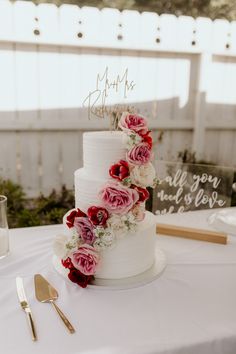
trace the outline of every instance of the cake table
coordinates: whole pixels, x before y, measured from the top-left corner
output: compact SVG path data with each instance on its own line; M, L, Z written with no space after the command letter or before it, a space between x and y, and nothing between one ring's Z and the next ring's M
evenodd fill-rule
M235 309L236 287L236 239L230 236L228 246L198 241L162 236L158 237L158 243L167 255L167 267L160 277L147 285L127 290L110 291L110 290L101 291L89 288L83 289L63 279L54 269L51 262L52 254L51 244L55 234L61 231L63 225L49 226L10 230L11 254L0 262L0 300L1 308L0 333L1 353L8 354L122 354L236 354L236 313ZM48 304L42 304L35 300L33 278L34 273L40 273L48 279L59 292L58 304L64 311L76 329L76 333L71 336ZM34 316L38 334L38 342L32 342L27 324L17 298L15 283L16 275L24 278L25 288ZM172 224L181 223L187 226L206 227L206 219L213 211L200 211L179 215L170 215L157 218L159 222Z

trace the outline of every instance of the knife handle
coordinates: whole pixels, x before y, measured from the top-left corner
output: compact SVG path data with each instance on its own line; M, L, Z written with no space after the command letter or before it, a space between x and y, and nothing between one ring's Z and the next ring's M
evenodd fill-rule
M75 332L75 330L71 323L69 321L60 309L55 303L56 302L51 301L51 303L54 308L57 312L67 328L71 334Z
M36 330L35 327L31 312L29 311L31 310L25 309L27 317L27 319L31 332L32 340L35 341L37 340Z

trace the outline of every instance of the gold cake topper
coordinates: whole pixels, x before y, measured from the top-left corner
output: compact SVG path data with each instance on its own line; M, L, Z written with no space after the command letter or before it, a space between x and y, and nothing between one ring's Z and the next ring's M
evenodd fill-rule
M128 68L126 68L123 74L119 74L114 78L110 80L109 74L109 70L107 66L105 70L102 74L98 73L96 79L96 87L94 91L90 91L88 95L83 102L83 106L88 108L88 119L90 119L94 116L101 119L108 117L110 121L110 129L117 129L118 122L123 111L127 111L134 114L135 110L132 105L120 104L108 105L107 101L110 95L116 93L122 94L122 98L125 99L128 97L129 92L134 90L135 84L133 80L131 81L128 80Z

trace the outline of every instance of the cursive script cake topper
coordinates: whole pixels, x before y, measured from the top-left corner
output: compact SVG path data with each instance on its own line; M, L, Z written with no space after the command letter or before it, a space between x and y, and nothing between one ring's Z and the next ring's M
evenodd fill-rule
M159 179L159 183L155 190L153 197L153 212L158 215L162 214L188 211L193 210L209 209L227 207L231 204L232 187L234 174L232 169L218 166L208 165L187 164L158 161L156 161L156 165L157 175Z
M115 77L110 77L110 72L107 66L102 74L98 73L96 79L96 86L94 90L90 91L86 97L83 102L83 107L88 107L88 119L92 119L92 116L103 119L108 117L110 120L110 125L112 129L117 129L117 125L122 112L127 111L131 113L135 112L134 106L119 103L111 105L108 101L111 96L117 100L122 99L124 100L128 98L129 93L133 90L136 85L132 79L131 82L128 78L128 68L125 69L124 73L116 75Z

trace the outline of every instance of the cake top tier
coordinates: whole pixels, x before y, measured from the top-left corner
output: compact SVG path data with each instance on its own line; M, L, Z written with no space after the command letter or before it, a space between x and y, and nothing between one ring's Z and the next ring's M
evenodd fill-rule
M83 134L83 162L84 168L86 172L89 176L95 176L98 178L109 178L109 170L110 166L120 160L125 158L126 150L124 142L124 133L120 131L99 131L97 132L87 132Z

